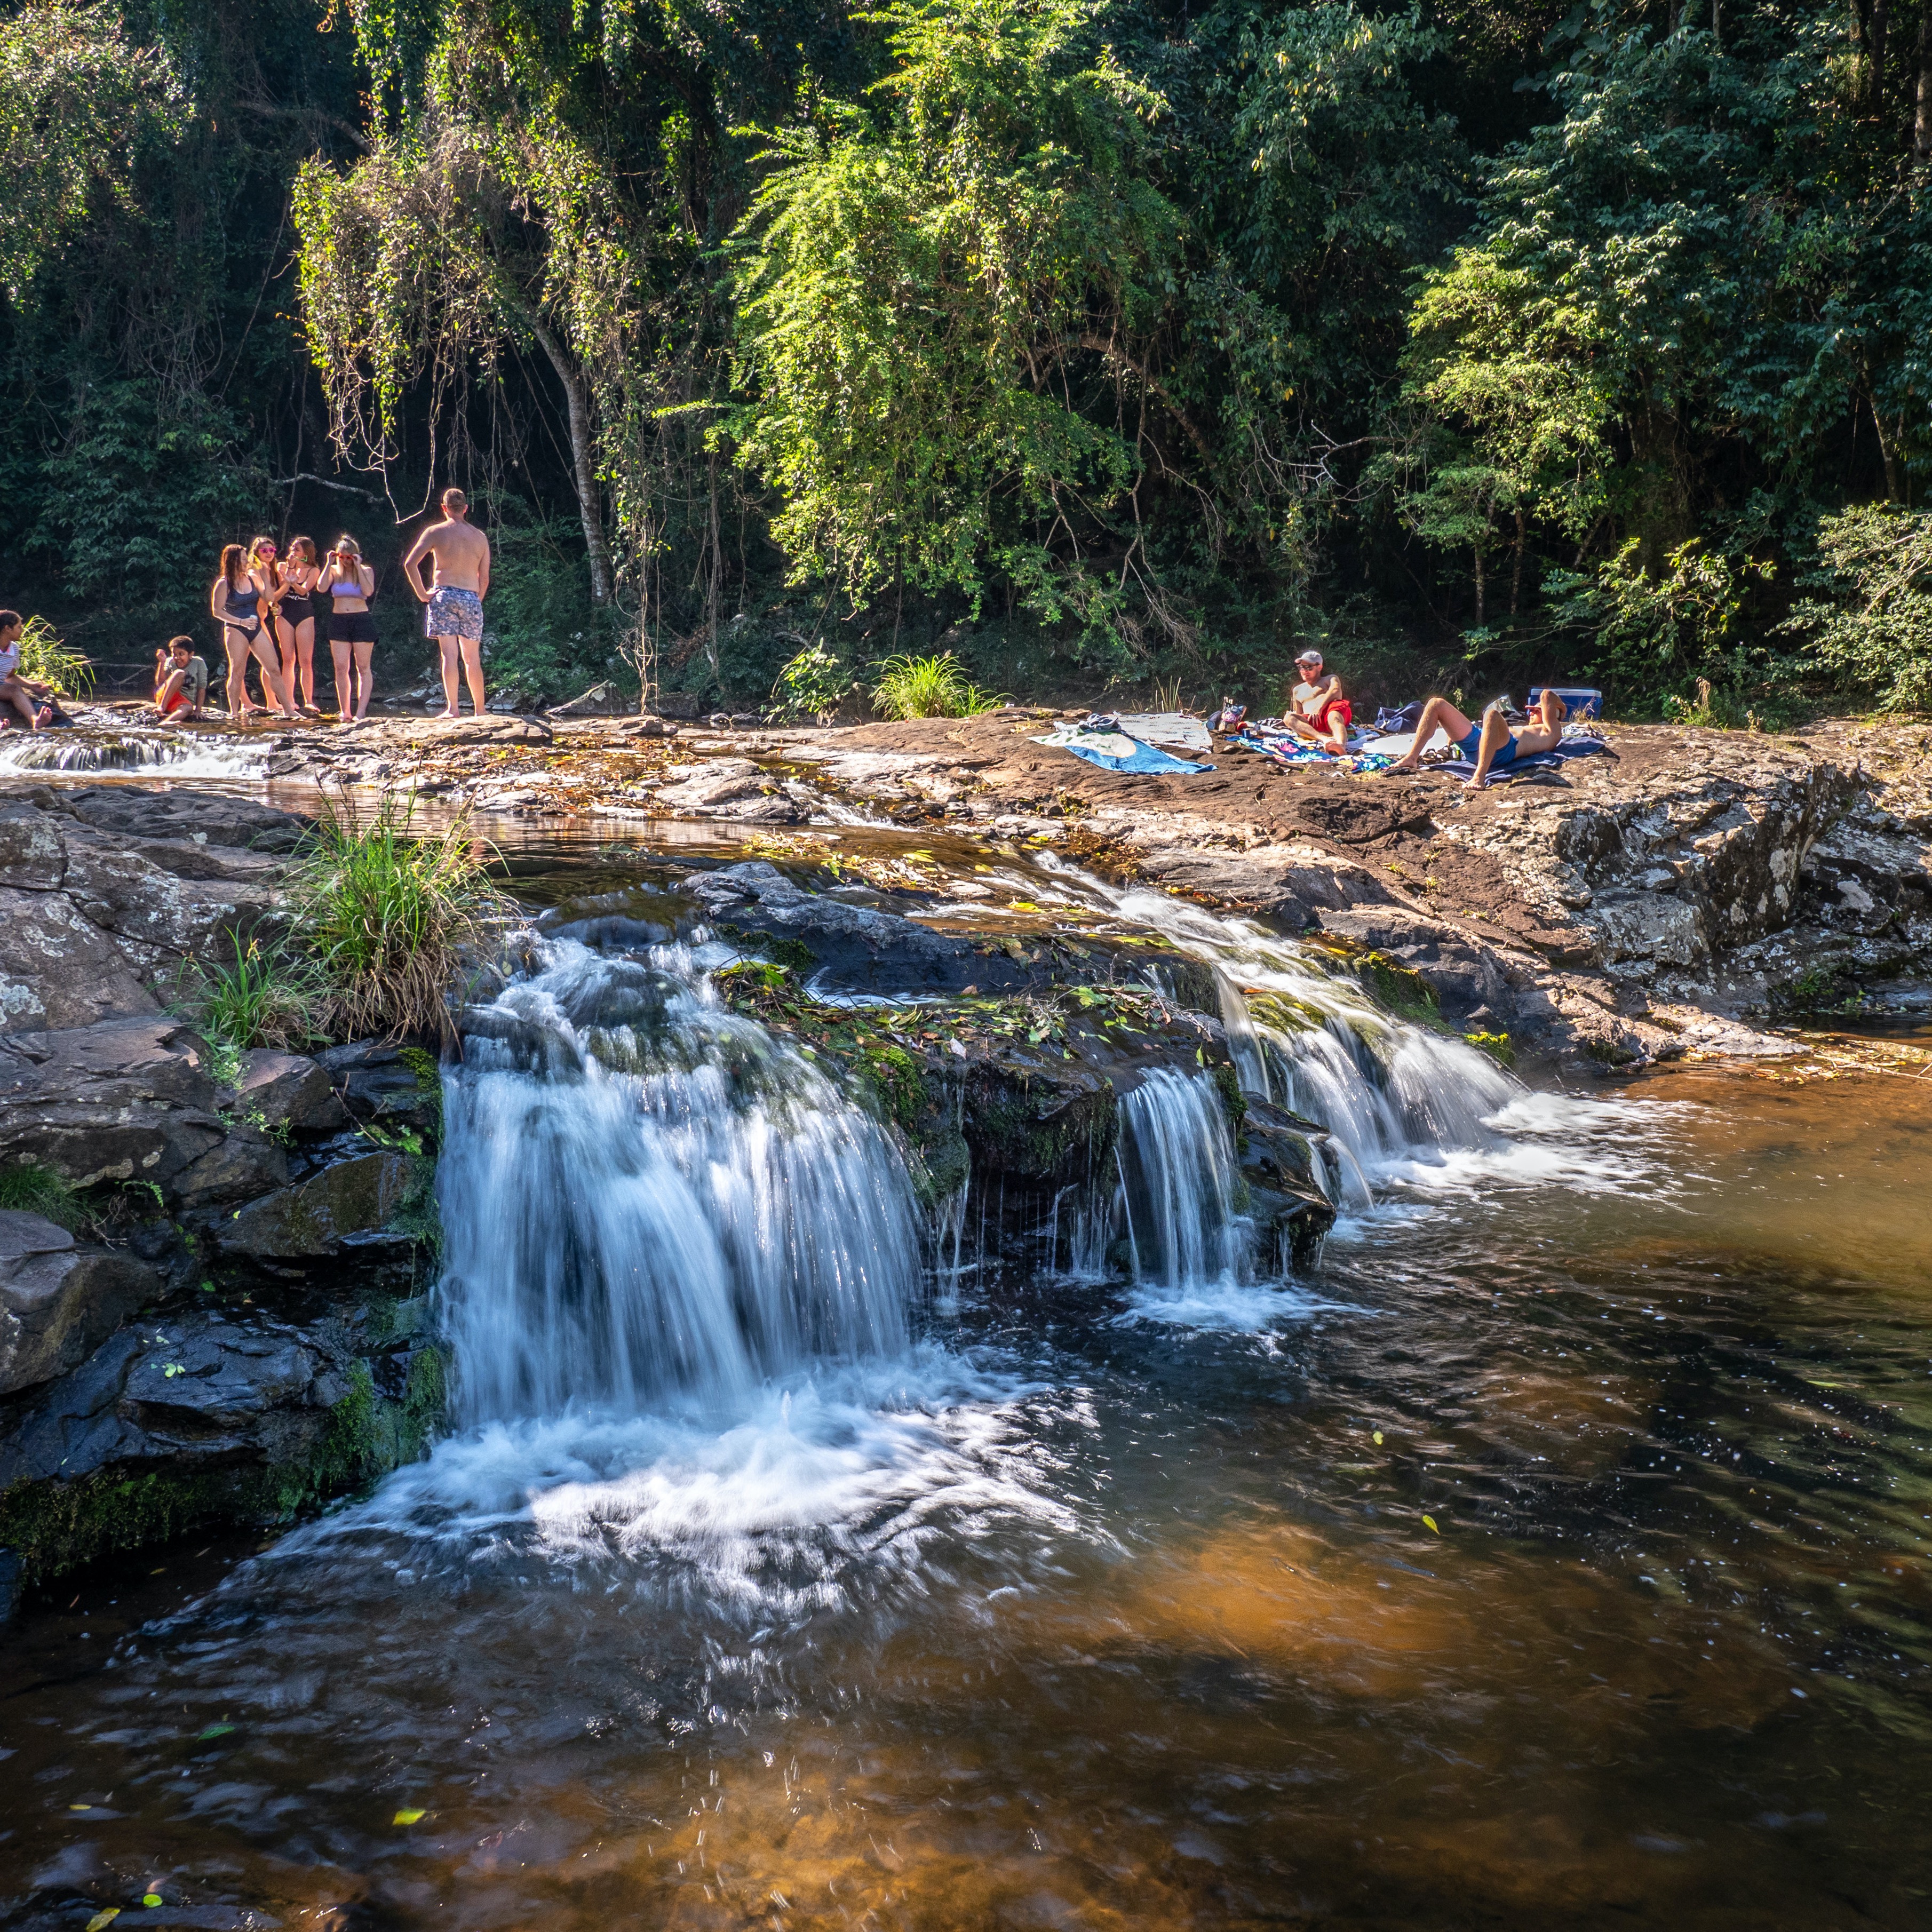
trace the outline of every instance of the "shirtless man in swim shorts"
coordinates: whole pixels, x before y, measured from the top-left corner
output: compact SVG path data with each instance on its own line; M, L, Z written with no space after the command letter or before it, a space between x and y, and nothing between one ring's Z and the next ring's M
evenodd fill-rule
M482 600L490 584L490 553L487 538L467 523L467 500L463 492L453 488L442 493L442 520L422 532L403 560L405 580L426 608L426 634L437 639L441 654L441 673L446 703L440 719L454 719L459 716L458 657L476 715L485 709L480 651L483 626ZM434 560L431 585L424 588L418 566L426 556Z
M1325 670L1321 653L1309 649L1294 660L1302 681L1294 688L1290 708L1282 721L1291 730L1314 740L1322 749L1339 757L1347 753L1347 734L1352 720L1352 711L1338 676Z
M1506 768L1518 758L1547 752L1561 742L1567 706L1553 689L1546 688L1525 729L1512 734L1501 708L1493 707L1485 712L1480 724L1474 724L1444 698L1432 696L1424 706L1410 750L1389 770L1409 772L1418 768L1422 752L1439 724L1463 757L1473 760L1476 769L1469 784L1476 789L1484 786L1492 770Z

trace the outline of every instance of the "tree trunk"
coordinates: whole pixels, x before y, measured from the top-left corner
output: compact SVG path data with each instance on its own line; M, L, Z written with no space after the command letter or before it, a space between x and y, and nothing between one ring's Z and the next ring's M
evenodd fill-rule
M1918 40L1916 105L1912 146L1914 155L1920 166L1932 166L1932 0L1922 0Z
M1868 46L1867 105L1868 111L1876 116L1883 113L1884 71L1887 48L1889 0L1872 0L1868 32Z
M610 603L614 593L614 571L602 518L601 494L596 478L588 386L580 366L540 316L526 311L532 334L558 375L565 390L574 476L590 567L593 602L602 607Z
M709 504L707 538L710 554L706 598L707 657L715 682L720 680L718 648L721 622L721 599L723 564L719 511L716 452L708 452Z
M1519 614L1522 567L1526 536L1526 514L1520 506L1515 511L1516 532L1514 549L1510 598L1509 614L1513 620Z
M1898 438L1888 436L1874 399L1868 396L1867 400L1878 440L1885 476L1887 501L1899 503L1904 500L1904 481L1899 458Z
M1481 628L1485 623L1486 586L1483 554L1480 547L1472 545L1474 581L1476 628Z

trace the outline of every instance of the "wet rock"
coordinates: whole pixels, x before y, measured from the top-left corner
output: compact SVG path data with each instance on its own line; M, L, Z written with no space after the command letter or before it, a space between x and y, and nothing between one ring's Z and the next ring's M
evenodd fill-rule
M351 1124L347 1110L336 1095L328 1071L308 1057L262 1048L244 1054L236 1084L236 1111L269 1133L281 1130L302 1135L322 1135L340 1131Z
M160 1292L160 1281L153 1270L130 1256L79 1245L72 1234L33 1214L0 1210L0 1396L52 1379L74 1368L130 1315Z
M151 1181L166 1192L188 1166L220 1143L226 1131L216 1112L218 1093L207 1070L206 1047L191 1028L171 1018L154 1017L107 1020L88 1026L20 1034L0 1040L0 1162L32 1161L47 1166L76 1188L113 1180Z
M184 1211L221 1207L254 1198L266 1189L280 1186L288 1180L289 1160L284 1148L256 1132L230 1125L222 1140L187 1164L173 1178L166 1192L172 1203Z
M1336 1216L1324 1189L1323 1165L1316 1150L1328 1138L1320 1127L1288 1111L1250 1098L1245 1099L1237 1138L1238 1160L1248 1190L1244 1211L1254 1221L1264 1259L1300 1268L1312 1263Z
M1216 1002L1210 973L1186 956L1058 935L1027 940L934 930L914 920L831 893L808 893L765 861L754 861L692 877L684 889L720 932L815 976L815 983L829 990L896 994L961 992L970 986L988 994L1048 989L1069 981L1144 982L1151 972L1163 975L1171 994L1184 1006L1211 1011Z
M21 1576L47 1577L111 1552L122 1556L207 1524L273 1524L422 1454L442 1414L444 1379L440 1352L416 1339L358 1341L352 1325L332 1319L302 1328L198 1310L124 1327L60 1378L0 1403L0 1541L15 1554Z
M295 1261L339 1254L345 1246L408 1240L390 1226L410 1190L414 1175L409 1156L386 1150L336 1162L309 1179L250 1202L217 1227L217 1235L223 1252L231 1256L255 1261Z
M314 1056L350 1115L356 1120L424 1133L433 1132L440 1119L441 1083L434 1059L420 1050L397 1047L380 1042L362 1042L326 1049Z

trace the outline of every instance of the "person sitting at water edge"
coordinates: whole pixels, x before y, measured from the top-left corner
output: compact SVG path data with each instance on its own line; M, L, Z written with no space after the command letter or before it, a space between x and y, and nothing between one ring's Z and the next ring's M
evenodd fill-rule
M425 608L425 633L438 641L446 704L440 719L454 720L459 715L458 658L478 716L485 710L480 651L483 629L482 601L490 585L490 553L487 538L467 523L467 500L461 490L451 487L440 497L444 519L421 532L403 561L406 581ZM432 585L424 587L418 567L426 557L434 560Z
M193 639L183 634L172 638L163 651L157 653L157 672L154 701L163 718L178 718L198 721L203 717L210 675L206 660L193 652Z
M1480 724L1474 724L1445 698L1433 695L1425 703L1410 749L1389 769L1396 771L1413 771L1419 766L1422 752L1439 724L1463 757L1473 761L1477 769L1469 782L1473 788L1485 785L1492 771L1508 767L1518 759L1547 752L1562 742L1562 724L1568 708L1553 689L1545 688L1523 731L1512 734L1500 706L1492 706L1484 712Z
M1352 706L1344 696L1341 682L1336 674L1325 673L1322 654L1310 649L1300 653L1294 661L1304 680L1295 686L1283 722L1291 730L1315 741L1324 750L1340 756L1347 752L1347 734L1352 721Z
M375 590L375 572L362 557L356 539L344 532L328 554L312 586L312 598L328 595L332 608L325 616L317 605L318 622L325 626L333 658L339 724L347 728L365 718L372 690L372 659L376 635L368 602Z
M23 728L35 732L52 722L52 708L42 688L18 675L24 624L19 612L0 609L0 710L17 712ZM12 722L0 716L0 728Z

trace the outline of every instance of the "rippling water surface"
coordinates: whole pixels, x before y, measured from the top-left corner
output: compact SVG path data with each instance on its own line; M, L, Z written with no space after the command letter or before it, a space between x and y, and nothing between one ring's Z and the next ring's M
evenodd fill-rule
M1118 1290L1062 1282L926 1321L908 1352L780 1377L726 1397L484 1424L359 1502L259 1550L193 1544L83 1580L8 1636L0 1881L13 1924L76 1925L118 1902L120 1926L779 1927L1922 1925L1928 1922L1932 1400L1932 1084L1878 1076L1795 1086L1738 1072L1687 1071L1511 1103L1483 1150L1388 1162L1306 1276L1282 1285Z

